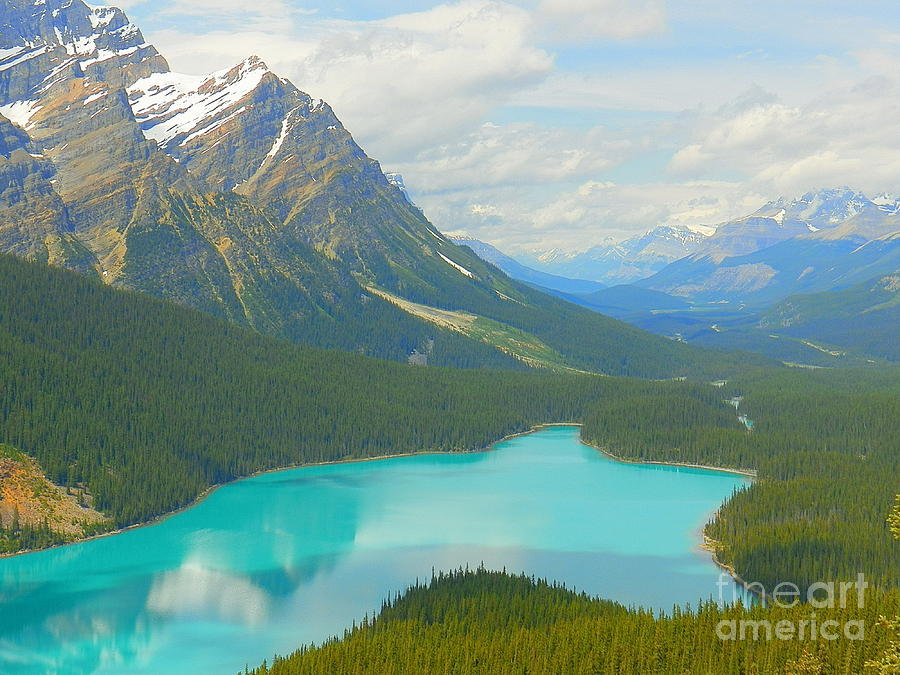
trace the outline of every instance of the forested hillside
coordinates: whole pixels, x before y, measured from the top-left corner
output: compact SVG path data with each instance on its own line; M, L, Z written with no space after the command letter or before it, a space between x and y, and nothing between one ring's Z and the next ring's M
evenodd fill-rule
M869 629L865 640L720 640L716 632L719 621L789 621L795 626L811 619L809 606L769 610L762 607L724 609L710 602L657 619L651 612L626 609L613 603L577 594L546 582L494 572L463 570L434 578L429 586L415 585L399 598L385 604L376 620L366 619L339 639L318 648L306 648L252 671L254 675L280 675L366 673L382 675L416 673L490 674L559 673L685 675L807 674L836 673L858 675L888 648L890 633L875 626L880 614L895 615L898 607L898 594L871 594L862 610L849 602L846 609L819 611L818 621L862 620Z
M896 435L900 388L896 370L878 373L747 370L721 388L705 383L640 381L588 375L447 370L415 367L283 343L184 308L109 288L75 274L0 257L0 441L35 458L49 478L61 486L86 487L98 509L112 517L107 527L141 522L190 502L207 487L264 469L303 463L421 451L463 451L481 449L504 435L552 421L584 421L584 439L627 459L690 462L759 470L759 481L727 503L707 533L719 543L718 556L747 579L766 583L854 577L859 570L883 586L897 586L900 546L892 542L883 518L900 484L900 458ZM4 548L15 549L24 542L49 543L46 536L24 533L7 538ZM752 433L737 419L740 413L753 421ZM740 397L737 410L725 400Z
M450 370L409 366L279 342L190 310L110 288L71 273L0 257L0 441L36 458L49 477L63 486L87 487L97 507L111 516L110 526L140 522L189 502L207 487L257 470L302 463L426 450L455 451L480 449L502 436L542 422L584 420L584 439L626 458L694 462L759 470L759 481L727 503L707 533L719 542L718 556L747 579L766 583L854 577L859 570L883 587L896 587L899 550L884 520L900 481L896 429L900 415L897 371L875 373L747 370L719 388L706 383L641 381L584 375ZM798 646L744 644L731 652L708 636L721 611L710 606L662 620L538 585L525 580L462 576L456 581L482 599L460 611L454 590L428 611L442 619L389 619L360 627L347 641L300 655L276 672L346 672L345 667L361 659L370 672L409 672L414 664L475 664L462 654L476 654L480 664L516 664L523 653L538 667L592 663L603 672L649 666L657 672L683 672L687 664L729 664L724 672L772 671L800 658L845 664L851 674L879 643L866 641L865 649L842 652L845 640L805 656ZM52 533L40 529L4 535L4 549L52 543ZM515 602L534 615L531 623L519 621ZM404 600L384 616L403 616ZM894 596L871 607L896 608ZM740 413L753 423L752 433L736 418ZM382 670L385 653L394 665Z

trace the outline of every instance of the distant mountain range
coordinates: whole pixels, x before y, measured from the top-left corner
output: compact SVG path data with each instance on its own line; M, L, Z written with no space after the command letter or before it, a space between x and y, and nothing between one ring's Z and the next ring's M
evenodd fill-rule
M487 244L470 239L465 242L485 259L496 263L512 276L554 289L579 294L590 292L565 287L574 280L594 279L598 283L627 284L702 303L725 301L763 306L795 293L818 292L847 287L897 270L900 265L900 200L887 194L871 199L847 187L808 193L795 200L777 199L743 218L723 223L704 232L664 225L617 244L593 247L580 254L566 254L555 249L536 258L533 268L512 259ZM552 283L541 284L534 275L554 270Z
M407 196L400 176L386 176L377 162L366 155L325 102L308 96L254 57L208 76L178 75L119 9L88 6L80 0L0 0L0 246L0 250L41 262L73 268L109 283L172 300L281 338L429 365L568 368L616 374L663 377L718 369L737 360L715 357L662 339L545 294L515 280L439 233Z
M712 307L689 311L637 315L633 313L628 317L633 323L646 329L691 343L721 349L739 349L757 352L786 362L822 367L875 364L885 361L900 361L900 343L897 339L897 331L900 324L900 273L880 276L840 290L792 295L760 311L735 311L726 307L718 310Z
M599 282L607 286L632 282L646 277L663 268L668 264L699 250L708 237L713 232L712 228L691 228L674 225L662 225L644 234L619 242L595 246L581 253L568 253L555 249L545 252L534 257L533 264L538 270L558 276Z
M458 245L469 247L482 259L496 266L513 278L544 288L561 292L578 294L595 292L604 289L604 285L598 282L574 278L569 278L540 271L527 266L507 255L495 247L465 234L448 233L447 236Z
M710 347L756 351L784 361L824 366L866 362L866 358L898 360L900 356L893 347L900 318L896 314L896 276L900 270L900 201L888 194L871 199L847 187L808 193L795 200L777 199L744 218L721 224L709 236L696 232L680 239L672 228L661 227L615 246L597 247L578 255L549 254L543 257L544 268L563 269L608 280L625 269L623 261L642 259L657 267L662 259L690 247L693 251L641 278L597 291L564 290L567 282L556 277L550 289L573 302L667 337ZM517 278L533 280L538 272L503 258L503 254L482 243L469 241L471 248ZM611 258L619 259L616 268L607 264Z
M881 274L889 274L900 268L900 205L895 199L884 196L872 201L860 193L842 188L811 193L791 202L782 199L772 202L745 218L720 225L696 252L668 266L646 279L636 282L639 286L702 302L725 300L763 306L796 293L820 292L861 283Z

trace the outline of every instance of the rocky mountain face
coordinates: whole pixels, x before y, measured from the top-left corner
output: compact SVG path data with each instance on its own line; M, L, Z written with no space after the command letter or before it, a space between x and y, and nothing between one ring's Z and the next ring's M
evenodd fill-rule
M25 133L5 119L0 118L0 248L13 254L51 264L66 266L85 271L91 270L95 262L91 254L74 235L74 227L66 205L54 189L55 165L42 154Z
M377 162L366 156L324 101L314 100L252 57L232 68L205 77L185 76L170 72L167 63L118 9L90 8L79 0L2 0L3 12L11 19L0 35L1 113L22 130L56 167L56 193L67 206L74 231L97 258L99 271L108 281L141 288L140 271L127 264L128 238L163 220L160 211L188 214L224 208L214 194L239 196L266 214L267 221L253 224L256 229L276 228L281 239L313 247L371 283L419 286L420 293L436 277L458 282L459 271L439 254L466 269L479 266L476 257L460 250L435 231L417 208L386 178ZM168 234L155 228L151 237L176 238L207 267L222 256L223 247L199 223L172 225ZM431 280L415 284L418 270ZM398 265L415 271L410 275L399 272ZM189 203L187 210L177 208L182 199Z
M190 77L167 72L151 74L127 87L129 103L145 137L190 173L218 192L235 192L271 214L280 225L282 235L302 242L354 272L367 284L374 284L427 301L437 300L428 291L439 278L456 285L466 277L442 258L447 258L465 269L478 266L477 258L455 247L433 228L399 185L385 176L378 162L365 155L325 101L314 99L268 69L257 57L251 57L233 68L204 77ZM485 268L477 279L491 276ZM490 282L481 290L493 293Z
M395 172L388 172L384 174L388 180L388 182L398 188L406 199L412 204L415 204L409 193L402 175Z
M186 78L169 73L167 63L118 9L91 8L78 0L3 0L0 4L0 134L0 247L6 252L99 274L104 281L171 299L274 335L401 358L434 331L362 290L348 270L340 268L285 231L277 215L232 190L232 174L242 181L253 174L276 143L252 128L227 127L227 122L251 124L255 118L279 116L270 134L278 137L282 128L279 92L287 92L308 107L290 114L309 114L313 102L253 59L211 78ZM235 135L234 144L199 160L216 130ZM261 109L237 122L229 103L233 98ZM404 328L399 339L372 325L386 320ZM255 154L245 148L266 145Z
M595 281L609 285L628 283L649 276L672 262L698 251L707 240L709 232L675 225L662 225L644 234L619 242L596 246L578 254L568 254L555 250L544 253L536 258L535 265L542 271L569 278Z
M1 125L7 140L7 176L14 179L3 184L0 199L6 203L5 223L18 223L20 243L6 242L3 249L20 253L24 245L26 256L80 267L93 263L98 271L115 244L110 237L90 255L76 240L100 237L98 228L111 227L109 215L136 201L135 189L117 189L140 178L153 151L131 119L130 109L119 87L126 81L167 67L165 61L118 9L91 9L81 3L52 1L2 3L3 23L0 27L0 113L6 121ZM14 148L27 146L32 162ZM14 132L8 121L19 127Z

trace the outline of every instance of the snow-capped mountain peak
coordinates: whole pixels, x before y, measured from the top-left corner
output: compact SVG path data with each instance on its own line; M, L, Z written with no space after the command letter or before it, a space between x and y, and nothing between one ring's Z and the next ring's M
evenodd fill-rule
M694 225L670 224L664 224L654 228L641 237L632 238L636 241L643 241L648 242L652 240L669 241L674 241L683 244L695 243L701 241L715 232L715 228L711 227Z
M820 228L826 224L833 226L840 224L859 213L865 208L874 205L864 194L846 187L836 189L822 190L808 193L795 202L797 209L797 218L808 222Z
M900 197L890 193L882 193L871 200L880 210L889 213L900 213Z
M335 147L352 140L324 101L312 98L272 72L259 57L251 56L233 67L206 75L186 75L169 72L152 74L133 83L127 89L128 101L145 137L193 173L203 175L216 190L250 190L264 178L274 190L279 168L285 160L292 168L296 163L296 143L307 144L313 135L321 135L321 140L336 143ZM321 159L310 163L314 169L320 165ZM361 151L354 145L354 152L362 156Z
M785 236L792 236L798 231L816 232L837 227L867 209L877 206L862 193L846 187L832 189L811 191L796 199L789 200L783 197L768 203L746 218L733 222L740 223L749 223L759 219L773 220L778 230L783 230ZM726 224L725 231L733 229L730 224ZM755 227L759 228L761 224L757 222Z
M134 83L127 89L132 109L146 137L155 141L161 146L165 146L177 140L179 145L183 145L196 137L210 132L223 123L229 114L239 114L243 110L231 110L257 88L266 75L274 76L263 61L254 56L233 67L205 76L184 75L170 72L153 74Z
M4 84L0 89L0 112L20 128L31 129L36 112L58 96L76 96L80 93L85 99L103 94L97 88L118 88L149 74L167 70L168 65L151 44L146 43L139 29L119 9L104 7L91 8L80 0L42 0L23 2L19 0L0 0L0 14L5 19L0 26L0 75Z
M572 258L573 254L569 253L558 248L552 248L537 255L535 259L539 262L545 264L553 264L553 263Z
M573 253L552 249L535 257L535 263L543 271L570 278L599 281L610 284L627 283L635 279L647 276L667 264L692 253L707 240L713 228L675 224L663 224L644 233L619 242L611 238L580 253Z

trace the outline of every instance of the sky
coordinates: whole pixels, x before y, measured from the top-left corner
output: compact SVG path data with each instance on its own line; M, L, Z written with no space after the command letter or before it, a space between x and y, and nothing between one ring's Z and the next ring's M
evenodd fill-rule
M308 94L327 100L361 146L387 170L401 173L414 200L442 232L465 232L519 255L556 248L573 251L639 234L661 224L711 225L748 214L777 196L796 197L809 190L847 185L871 195L900 192L900 11L895 1L779 0L463 0L442 4L404 0L109 0L127 13L178 72L200 74L226 68L254 53Z

